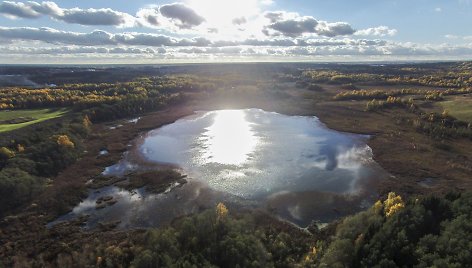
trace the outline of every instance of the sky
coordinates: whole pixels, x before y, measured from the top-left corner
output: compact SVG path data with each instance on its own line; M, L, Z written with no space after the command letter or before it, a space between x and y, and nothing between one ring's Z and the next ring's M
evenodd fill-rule
M50 1L0 1L0 63L6 64L69 63L74 64L85 63L173 63L196 62L295 61L312 61L319 62L441 60L472 60L472 0L243 0L185 0L177 1L115 0L74 1L68 0Z

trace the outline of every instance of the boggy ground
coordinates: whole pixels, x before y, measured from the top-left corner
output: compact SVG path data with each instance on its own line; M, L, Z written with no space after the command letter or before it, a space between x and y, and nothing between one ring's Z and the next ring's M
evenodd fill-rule
M52 259L60 253L72 248L80 248L84 241L121 241L125 238L142 232L142 230L114 230L115 223L105 223L98 230L84 231L79 227L84 218L49 229L45 225L59 215L68 211L85 196L88 180L98 177L105 167L116 163L127 149L130 142L144 132L172 122L197 110L255 107L287 114L300 115L315 115L330 128L341 131L373 135L368 143L372 150L376 161L393 176L380 184L378 191L383 196L391 190L406 196L435 192L444 193L453 190L470 190L472 186L470 175L472 171L472 164L469 153L472 149L472 141L465 139L447 140L448 150L438 148L436 140L417 132L412 126L401 123L406 119L415 116L400 108L377 112L365 112L365 101L333 101L332 97L337 91L326 85L325 91L317 92L297 88L288 82L282 94L265 95L263 94L231 95L202 96L197 93L187 95L187 102L142 116L136 124L121 120L117 122L93 125L92 134L86 142L87 151L82 159L62 172L48 189L30 206L18 215L7 217L0 223L0 259L12 256L34 257L43 254L45 260ZM272 225L291 232L298 236L308 235L288 224L273 219L260 224ZM98 157L99 151L103 149L108 149L109 155ZM124 125L114 129L109 128L120 124ZM422 183L426 178L428 183Z

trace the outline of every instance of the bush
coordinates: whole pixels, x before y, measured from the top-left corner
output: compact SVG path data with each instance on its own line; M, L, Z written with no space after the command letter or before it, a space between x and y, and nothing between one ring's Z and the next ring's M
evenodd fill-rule
M5 212L30 200L36 193L40 191L42 185L39 179L31 175L24 171L17 168L5 168L0 171L0 216L4 215Z

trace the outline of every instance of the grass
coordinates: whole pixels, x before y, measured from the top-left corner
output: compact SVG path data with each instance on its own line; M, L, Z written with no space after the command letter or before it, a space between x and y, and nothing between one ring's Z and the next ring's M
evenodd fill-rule
M14 130L18 129L34 124L51 119L60 117L66 114L69 111L66 109L31 109L27 110L22 110L0 111L0 123L9 120L15 120L25 118L29 121L15 124L0 124L0 133Z
M467 98L459 97L452 100L442 102L438 103L442 106L443 109L448 110L449 114L460 120L470 122L472 122L472 98Z

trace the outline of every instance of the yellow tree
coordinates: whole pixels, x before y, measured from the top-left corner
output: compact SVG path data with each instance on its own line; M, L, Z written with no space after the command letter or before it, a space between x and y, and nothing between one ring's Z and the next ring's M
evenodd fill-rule
M67 135L59 135L57 138L57 144L59 144L61 146L68 148L74 148L75 146L74 144Z
M389 217L393 215L397 212L405 207L405 205L400 195L396 195L394 192L390 192L387 198L384 202L384 211L386 216Z
M216 207L217 220L221 220L225 218L226 217L228 213L228 209L227 208L224 204L220 202Z
M0 150L0 154L1 158L6 159L7 159L11 158L15 156L15 153L13 151L6 147L1 147Z

